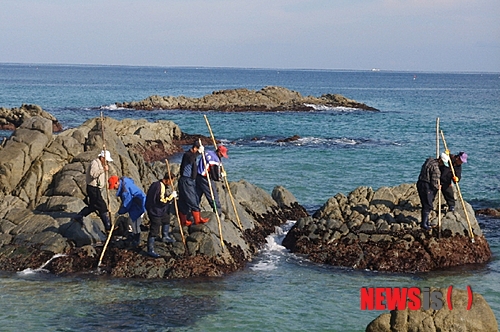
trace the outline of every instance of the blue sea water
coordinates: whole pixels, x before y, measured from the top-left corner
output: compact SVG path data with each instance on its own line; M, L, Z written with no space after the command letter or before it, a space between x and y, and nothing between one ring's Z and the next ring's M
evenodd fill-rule
M436 119L440 118L440 124L451 152L466 151L469 156L460 185L464 198L476 208L500 206L500 177L496 161L500 156L500 73L448 73L303 70L271 70L228 68L193 68L0 64L0 107L19 107L23 103L39 105L57 117L65 128L77 126L87 119L104 114L118 119L129 118L165 119L175 121L184 132L209 135L203 116L207 115L215 135L229 146L229 158L224 162L230 182L245 179L271 192L275 185L284 185L311 213L338 192L347 194L359 186L380 187L415 182L425 157L436 155ZM89 274L69 277L55 277L44 273L0 274L0 319L5 330L16 330L20 327L30 330L77 331L154 330L199 331L231 330L260 331L363 331L367 324L382 312L359 310L359 290L366 286L447 287L451 285L463 289L468 285L484 296L500 320L500 262L500 220L478 217L493 252L493 259L487 264L422 274L401 275L319 266L287 252L280 244L283 230L268 239L269 243L247 269L222 278L167 281L115 280ZM113 103L143 99L151 95L165 95L199 97L218 90L238 88L259 89L269 85L283 86L309 96L338 93L377 108L382 112L367 112L349 109L331 109L300 113L234 113L170 111L137 111L117 109ZM297 141L283 144L275 141L295 135L302 137Z

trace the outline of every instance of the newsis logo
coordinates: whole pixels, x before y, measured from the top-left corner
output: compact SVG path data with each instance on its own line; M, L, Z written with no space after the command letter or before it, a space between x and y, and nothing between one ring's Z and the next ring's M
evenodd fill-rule
M441 310L446 304L449 310L453 310L452 301L452 294L453 286L449 286L447 292L446 296L436 289L432 290L427 287L423 288L413 287L364 287L360 289L360 310L407 310L418 310L422 309L427 310L431 309L436 310ZM471 309L473 297L471 286L467 286L468 298L467 310Z

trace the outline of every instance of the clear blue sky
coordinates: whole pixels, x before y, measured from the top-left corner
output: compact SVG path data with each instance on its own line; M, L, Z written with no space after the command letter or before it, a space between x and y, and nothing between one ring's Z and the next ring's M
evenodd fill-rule
M33 0L2 0L0 8L0 62L7 63L109 64L118 65L231 67L260 68L357 69L379 68L384 70L433 71L473 71L500 72L500 0L264 0Z

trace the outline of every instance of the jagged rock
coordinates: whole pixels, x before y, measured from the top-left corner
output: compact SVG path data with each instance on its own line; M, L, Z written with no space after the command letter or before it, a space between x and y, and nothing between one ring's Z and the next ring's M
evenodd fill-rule
M143 110L164 109L198 110L203 111L215 110L224 111L309 111L326 107L343 107L354 108L369 111L378 111L377 109L344 97L340 95L333 95L329 94L319 97L307 96L303 96L299 93L282 87L268 86L256 91L243 88L239 89L214 91L211 95L207 95L200 98L191 98L183 96L176 97L155 95L139 101L116 103L117 107L123 107Z
M313 261L326 264L383 271L404 272L418 272L474 263L483 263L491 259L491 250L478 224L471 206L466 202L466 209L474 236L474 243L470 237L469 226L462 207L457 205L455 212L443 213L441 231L435 229L431 232L424 231L419 227L420 213L420 204L415 184L404 184L394 187L383 187L374 192L370 187L358 187L347 196L339 194L329 199L311 218L299 219L289 232L283 241L283 245L294 252L307 255ZM432 222L437 224L438 215L434 211L430 217Z
M464 290L456 289L452 289L452 309L451 311L446 303L440 310L427 309L411 310L407 308L403 310L393 310L389 313L383 313L367 325L366 332L417 331L468 332L490 332L498 331L498 325L494 314L491 308L480 293L472 293L472 303L469 311L467 310L469 297L468 292ZM441 288L437 290L443 295L442 299L447 302L448 289ZM422 301L422 293L419 297ZM434 287L430 291L436 290Z
M2 107L0 109L0 129L5 130L14 130L20 126L27 119L32 117L37 116L50 120L52 124L52 132L58 132L62 131L62 126L59 122L53 115L49 113L44 111L41 107L37 105L32 105L24 104L19 108L15 108L9 109Z
M14 133L0 153L7 157L0 165L4 171L0 174L2 199L0 203L0 268L10 270L38 266L46 261L48 253L66 255L51 262L46 268L55 273L67 273L84 271L95 267L103 249L95 245L106 241L106 236L100 218L94 213L84 218L82 225L71 218L85 206L84 199L86 195L85 168L101 151L104 141L114 160L110 165L109 175L127 176L133 179L138 187L146 191L150 184L163 176L167 171L164 161L149 163L135 149L138 145L147 149L150 141L161 141L164 146L175 150L174 140L183 138L177 125L167 121L151 123L141 120L90 119L79 127L65 131L53 138L48 119L33 117L24 122ZM171 234L177 240L174 244L157 243L156 250L163 257L155 261L144 252L147 232L143 232L140 248L129 250L123 241L112 241L103 260L104 267L111 275L119 277L172 278L196 276L217 276L242 268L258 251L265 242L265 237L290 218L296 218L308 215L287 190L279 186L273 191L277 201L263 190L245 181L229 183L232 195L222 183L217 183L222 208L220 221L206 200L202 200L203 216L211 220L206 224L180 228L177 216L171 216ZM128 220L128 216L116 216L120 203L113 190L102 193L109 201L109 207L117 226ZM179 171L179 164L170 164L170 172L175 176ZM14 143L22 148L14 149Z

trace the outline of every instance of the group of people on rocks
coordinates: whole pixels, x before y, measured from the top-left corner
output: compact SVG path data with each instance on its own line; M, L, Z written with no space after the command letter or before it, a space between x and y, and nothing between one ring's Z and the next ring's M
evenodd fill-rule
M448 152L444 152L437 158L428 157L422 166L417 183L417 189L422 207L421 214L421 228L428 230L438 226L430 223L429 218L430 213L433 209L433 201L440 190L442 192L446 202L446 211L455 211L455 201L453 185L460 181L462 172L461 168L462 164L467 162L468 155L464 152L460 152L454 156Z
M227 149L224 145L218 145L216 151L206 150L199 139L184 153L181 164L178 185L178 193L173 187L173 180L168 172L159 180L151 184L146 194L135 184L133 179L126 177L111 176L106 182L106 175L109 169L108 163L113 161L109 151L102 151L89 165L86 170L87 196L87 206L80 211L73 219L83 225L83 218L93 212L97 212L107 233L111 231L112 225L108 207L102 195L101 189L107 184L109 189L116 190L116 195L121 201L117 215L129 214L130 223L127 228L127 239L131 247L136 248L140 245L141 226L145 212L149 220L149 231L147 243L147 251L150 256L156 258L161 256L155 252L154 245L156 240L160 238L161 229L161 242L172 243L176 240L169 235L170 215L175 213L172 209L172 201L178 198L179 218L182 227L207 223L209 219L201 217L200 210L201 197L205 195L214 212L221 214L221 206L216 188L215 181L221 181L225 175L222 169L221 157L228 158Z

